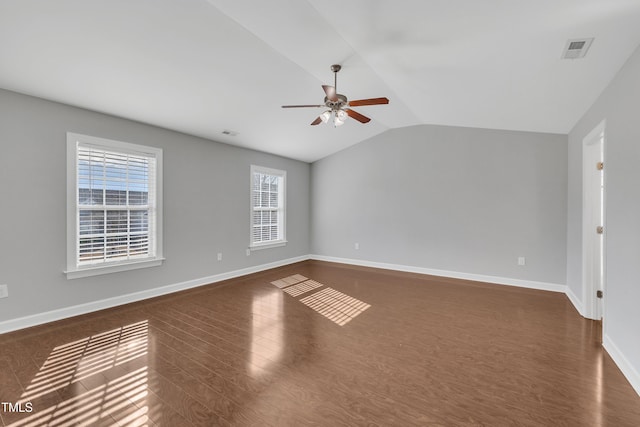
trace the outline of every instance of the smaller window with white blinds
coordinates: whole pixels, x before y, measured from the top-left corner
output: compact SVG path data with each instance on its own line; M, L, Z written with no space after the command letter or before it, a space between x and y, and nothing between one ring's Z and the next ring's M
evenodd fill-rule
M67 254L67 277L72 278L158 265L162 262L162 228L161 189L162 150L156 148L76 134L67 133L68 151L68 203L67 226L68 231Z
M286 245L285 230L285 213L286 171L273 169L252 165L251 170L251 216L250 249L258 249Z

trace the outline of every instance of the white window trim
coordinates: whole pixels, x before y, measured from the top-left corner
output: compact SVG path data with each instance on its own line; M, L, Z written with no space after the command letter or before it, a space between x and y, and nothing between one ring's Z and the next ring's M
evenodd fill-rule
M68 132L67 137L67 268L64 272L68 279L73 279L143 268L152 267L161 265L164 259L163 254L162 189L162 149ZM155 247L155 256L136 260L130 260L93 265L79 266L77 262L78 224L77 214L78 210L78 194L77 183L78 167L77 156L80 143L84 146L94 145L102 149L108 149L126 153L150 155L156 157L156 220Z
M285 246L288 242L287 240L281 239L281 240L265 243L260 243L254 244L248 248L252 251L253 251L272 248Z
M250 208L249 223L250 237L249 250L253 251L284 246L289 242L286 239L286 171L259 166L255 165L251 165L250 170L250 178L249 182L250 194ZM261 173L271 175L279 176L282 178L283 182L281 193L282 197L282 208L280 217L282 222L282 239L261 243L254 243L253 238L253 178L255 173Z

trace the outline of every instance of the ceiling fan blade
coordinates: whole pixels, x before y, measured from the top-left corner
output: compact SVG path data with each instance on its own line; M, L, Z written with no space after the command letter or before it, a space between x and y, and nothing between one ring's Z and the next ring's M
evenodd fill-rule
M373 105L388 104L389 102L388 98L384 97L379 97L381 98L375 98L356 100L349 101L348 104L350 106L362 106Z
M315 107L324 107L324 105L283 105L282 108L298 108Z
M368 123L371 119L351 109L345 109L346 113L352 118L364 124L364 123Z
M322 123L322 121L321 117L317 117L311 124L313 127L313 125L317 125L321 123Z
M335 87L333 86L326 85L322 85L323 90L324 90L327 97L327 98L333 102L335 102L339 100L338 96L337 96Z

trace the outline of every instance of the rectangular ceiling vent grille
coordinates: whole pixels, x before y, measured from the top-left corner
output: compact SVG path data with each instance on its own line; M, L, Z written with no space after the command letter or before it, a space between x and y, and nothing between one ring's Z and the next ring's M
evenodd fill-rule
M568 40L563 51L562 58L565 59L574 59L583 58L586 54L594 39L592 38L586 38L584 39L574 39Z

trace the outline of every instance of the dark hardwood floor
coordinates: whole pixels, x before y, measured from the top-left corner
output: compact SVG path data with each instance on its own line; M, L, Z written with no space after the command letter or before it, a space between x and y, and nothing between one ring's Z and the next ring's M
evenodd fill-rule
M640 426L640 399L600 344L600 324L581 318L563 294L312 261L308 261L224 282L0 336L0 402L0 417L4 426L126 425L131 426L361 426Z

